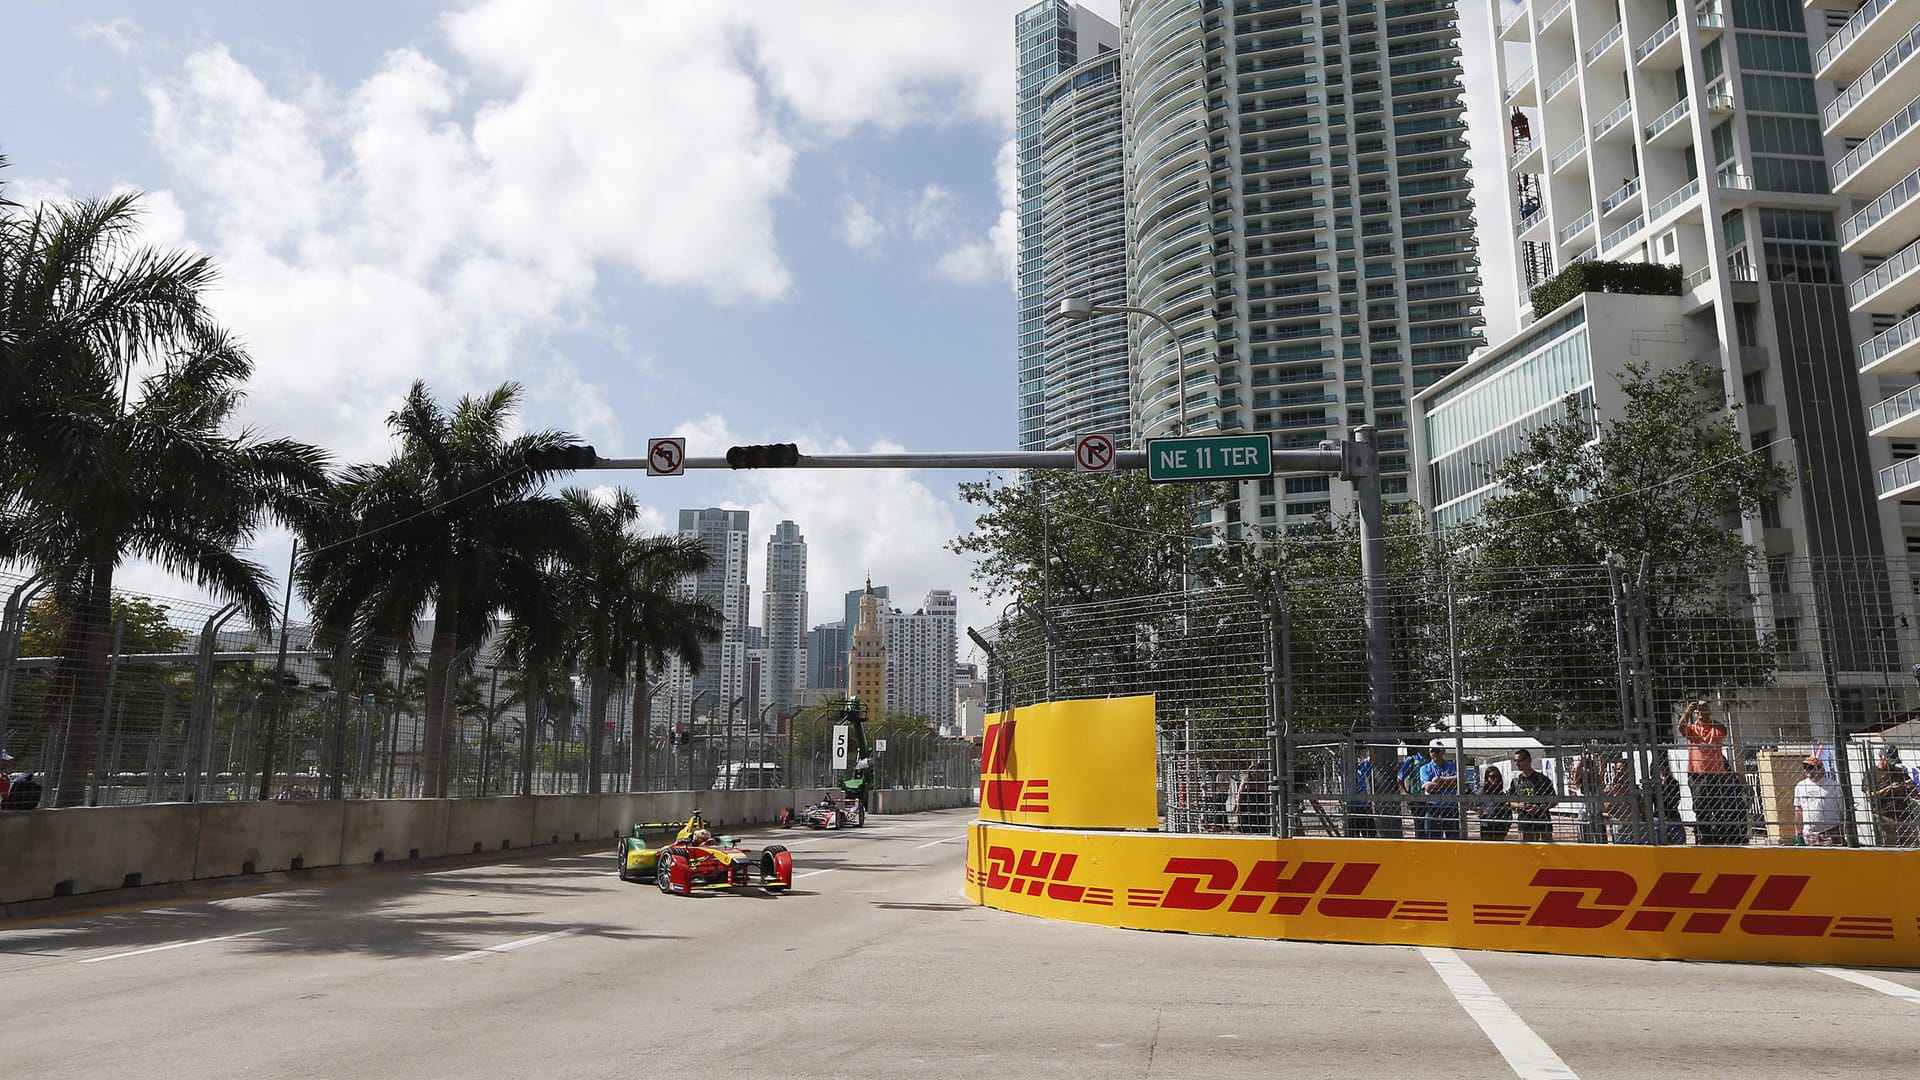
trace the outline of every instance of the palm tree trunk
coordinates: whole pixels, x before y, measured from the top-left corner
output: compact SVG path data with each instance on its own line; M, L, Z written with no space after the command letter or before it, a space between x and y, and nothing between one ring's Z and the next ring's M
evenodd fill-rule
M630 759L630 791L637 792L643 790L647 777L647 767L651 749L650 696L647 681L646 661L644 656L637 656L634 667Z
M588 740L588 774L587 794L600 794L605 721L608 709L612 681L608 669L601 668L589 671L590 687L590 718Z
M524 692L520 778L520 795L531 795L535 793L533 783L536 742L541 733L540 712L545 695L545 672L543 667L533 664L523 675Z
M425 688L425 718L421 768L423 780L423 794L427 797L444 798L448 795L442 743L451 703L448 682L448 675L457 645L454 623L456 610L452 602L444 597L436 603L434 634L431 641Z
M118 552L110 548L96 553L90 572L86 600L74 618L82 628L76 677L73 682L74 696L64 743L55 807L84 806L96 749L96 737L105 708L105 682L109 648L109 629L112 619L111 587Z

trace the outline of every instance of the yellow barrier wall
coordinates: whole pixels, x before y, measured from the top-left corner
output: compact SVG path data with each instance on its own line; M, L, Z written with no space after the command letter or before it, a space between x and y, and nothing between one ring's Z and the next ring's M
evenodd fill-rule
M1656 958L1920 966L1920 851L1719 848L1194 836L1034 829L979 822L970 829L965 891L976 902L1024 914L1120 927L1256 937Z
M980 816L982 820L1053 827L1139 829L1157 829L1153 696L1142 696L1043 703L989 716L982 743Z

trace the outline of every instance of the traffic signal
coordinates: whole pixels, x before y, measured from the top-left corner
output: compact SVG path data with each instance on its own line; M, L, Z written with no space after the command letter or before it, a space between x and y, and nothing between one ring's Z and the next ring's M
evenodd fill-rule
M796 444L789 443L730 447L726 456L729 466L734 469L751 468L792 467L798 466L800 454Z
M593 447L589 445L577 444L573 445L553 445L531 448L525 452L526 465L532 470L547 472L567 471L593 467L599 460Z

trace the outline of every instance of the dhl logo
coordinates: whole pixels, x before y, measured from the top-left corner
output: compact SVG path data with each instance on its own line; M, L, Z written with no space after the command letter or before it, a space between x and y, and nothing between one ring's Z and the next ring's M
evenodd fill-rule
M1070 883L1078 855L1027 849L1016 851L1010 847L995 845L987 849L987 868L975 877L970 867L969 876L987 889L1037 896L1044 895L1050 899L1066 902L1113 906L1112 889L1088 887Z
M1231 859L1171 857L1163 871L1173 878L1157 906L1183 910L1204 911L1222 908L1234 912L1297 915L1305 913L1310 904L1323 916L1352 919L1385 919L1393 916L1400 901L1362 896L1381 866L1377 863L1294 862L1263 860L1255 862L1243 875L1240 865ZM1424 920L1432 914L1432 904L1421 901L1419 917ZM1445 905L1439 904L1438 917L1445 919Z
M1002 812L1047 813L1050 808L1049 783L1047 779L1009 777L1014 767L1014 740L1017 721L1009 720L988 725L983 733L982 756L982 776L999 776L1001 779L983 779L981 799L985 809Z
M1660 932L1677 926L1683 934L1719 934L1735 923L1745 934L1773 937L1842 937L1893 940L1891 919L1797 913L1792 911L1811 878L1805 875L1718 874L1702 885L1703 873L1663 872L1643 894L1639 880L1625 871L1594 869L1538 869L1529 884L1548 891L1523 922L1527 926L1591 929L1610 927L1624 918L1626 930ZM1524 908L1476 905L1476 922L1521 925L1517 916Z

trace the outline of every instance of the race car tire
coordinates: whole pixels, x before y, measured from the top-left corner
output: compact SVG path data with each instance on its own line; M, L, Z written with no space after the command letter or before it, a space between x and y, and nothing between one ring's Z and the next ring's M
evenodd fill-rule
M628 850L626 841L622 840L616 852L618 877L623 882L630 882L634 880L628 869Z
M771 845L761 851L759 862L761 881L763 885L775 890L790 887L791 859L787 848L782 845ZM783 876L780 867L782 855L787 855L788 876Z
M853 824L856 826L864 826L866 818L866 811L863 804L856 809Z
M671 854L661 854L656 863L655 882L660 891L671 895L674 891L672 883L672 871L673 863L681 857Z
M792 827L795 823L795 816L792 808L783 808L778 811L776 822L781 827Z

